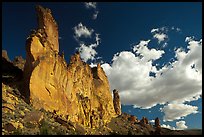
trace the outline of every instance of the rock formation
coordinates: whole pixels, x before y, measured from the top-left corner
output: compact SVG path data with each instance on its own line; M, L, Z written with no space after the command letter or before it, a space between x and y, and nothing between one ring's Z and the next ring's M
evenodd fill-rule
M161 134L161 130L160 121L158 117L155 119L155 135L160 135Z
M17 84L18 83L22 80L23 74L22 70L17 67L9 58L7 54L7 51L6 50L2 50L2 65L3 63L2 68L2 83L6 84L11 85L11 86L16 88Z
M158 117L155 119L155 127L160 127L160 121Z
M128 119L131 123L135 123L136 122L137 123L138 121L137 117L133 115L131 115Z
M23 71L25 63L25 61L22 56L16 56L14 59L13 64Z
M72 56L70 60L70 64L67 65L63 57L59 55L58 28L57 24L51 14L51 11L40 6L37 6L38 24L38 29L33 31L26 41L26 61L25 65L24 70L25 91L24 96L28 99L27 102L33 104L31 105L38 109L43 108L48 111L52 112L56 112L56 114L63 117L70 121L80 123L86 126L92 127L96 127L105 124L111 120L111 118L117 116L114 110L113 101L111 94L108 80L106 75L99 63L96 68L91 68L88 64L84 63L80 58L79 52Z
M10 62L10 59L9 58L6 50L2 50L2 58L3 58L9 62Z
M147 118L146 117L142 117L142 119L140 121L140 125L144 126L148 124L149 124L149 122Z
M115 111L117 115L121 115L121 106L119 94L117 90L115 88L113 91L113 102Z

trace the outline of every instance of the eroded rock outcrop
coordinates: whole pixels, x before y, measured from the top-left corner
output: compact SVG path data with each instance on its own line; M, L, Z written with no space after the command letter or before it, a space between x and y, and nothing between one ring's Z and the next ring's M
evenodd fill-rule
M158 117L155 119L155 127L160 127L160 121Z
M147 118L146 117L142 117L142 119L140 121L140 125L143 126L147 126L145 125L149 124L149 122Z
M113 102L115 111L117 115L121 115L121 104L119 94L117 90L115 88L113 91Z
M13 62L14 66L16 66L23 71L25 63L25 58L24 60L22 56L17 56L15 57Z
M67 65L64 59L64 57L59 55L58 30L57 24L53 18L49 9L45 9L41 6L37 6L38 24L38 29L34 30L26 42L26 63L24 69L25 92L25 96L28 100L27 101L32 104L37 109L43 108L48 111L54 112L58 115L64 118L73 122L77 122L90 127L98 127L99 125L103 125L110 121L112 117L116 115L114 110L113 101L111 94L108 80L106 75L99 63L96 68L92 68L87 64L82 61L78 52L70 58L70 64Z
M3 58L9 62L10 62L10 59L9 58L6 50L2 50L2 58Z
M132 123L138 123L139 122L136 116L132 115L129 115L131 116L127 119Z
M155 120L155 133L156 135L160 135L161 133L161 127L159 118L157 117Z
M7 84L14 88L18 87L18 85L22 80L23 76L23 72L18 66L17 67L15 63L10 60L7 54L7 51L6 50L2 50L2 83Z

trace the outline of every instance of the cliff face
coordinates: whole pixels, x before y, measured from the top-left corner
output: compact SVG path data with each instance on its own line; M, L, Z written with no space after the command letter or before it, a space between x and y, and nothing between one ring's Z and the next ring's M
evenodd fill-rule
M86 126L95 127L105 124L110 121L112 117L116 116L113 105L113 101L110 90L109 83L104 71L99 64L94 68L90 68L90 66L82 61L79 54L77 53L71 57L70 63L71 64L67 65L64 58L59 55L58 34L58 30L57 25L51 14L51 11L40 6L36 7L38 18L38 29L32 32L32 33L26 42L26 63L24 68L24 72L25 90L24 96L28 99L27 102L31 103L34 107L39 109L42 108L49 111L54 112L71 121L80 123Z

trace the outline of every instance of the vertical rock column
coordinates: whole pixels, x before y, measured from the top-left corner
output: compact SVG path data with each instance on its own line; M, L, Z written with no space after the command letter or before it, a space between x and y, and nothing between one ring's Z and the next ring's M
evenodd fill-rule
M121 115L121 104L119 94L117 90L115 88L113 91L113 101L115 112L117 115Z
M158 117L155 119L155 133L156 135L160 135L161 134L161 130L160 121Z

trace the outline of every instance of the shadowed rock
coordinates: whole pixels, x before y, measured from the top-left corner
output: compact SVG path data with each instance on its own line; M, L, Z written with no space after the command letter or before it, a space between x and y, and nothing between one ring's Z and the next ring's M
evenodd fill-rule
M13 64L23 71L25 63L25 58L24 60L22 56L16 56L14 59Z
M115 112L117 115L121 115L121 106L119 94L117 90L115 88L113 91L113 101Z
M138 121L137 117L133 115L131 115L128 119L131 123L135 123L136 122L137 123Z
M6 50L2 50L2 58L3 58L9 62L10 62L10 59L9 58Z
M146 117L142 117L142 119L140 121L140 125L143 126L147 126L145 125L149 124L149 122L147 118Z
M155 135L160 135L161 134L161 130L160 121L158 117L155 119Z

